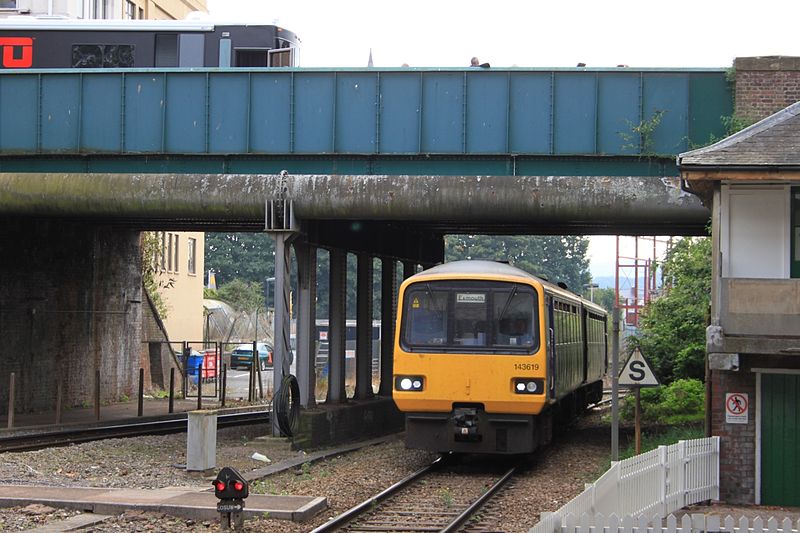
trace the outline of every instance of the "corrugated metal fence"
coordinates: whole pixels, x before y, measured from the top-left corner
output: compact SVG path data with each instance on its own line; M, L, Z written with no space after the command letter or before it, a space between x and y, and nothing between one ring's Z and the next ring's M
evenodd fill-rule
M669 446L662 446L649 452L612 464L611 468L594 483L588 486L581 494L553 513L546 513L538 524L530 529L530 533L556 533L561 529L567 516L579 517L599 515L625 517L645 515L652 519L653 515L663 518L672 512L694 503L719 497L719 436L685 441Z

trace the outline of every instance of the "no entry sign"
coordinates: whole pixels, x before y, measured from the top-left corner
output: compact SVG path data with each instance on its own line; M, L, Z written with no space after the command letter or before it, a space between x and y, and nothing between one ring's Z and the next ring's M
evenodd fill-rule
M726 423L739 424L747 424L749 420L749 399L747 393L726 393L725 407L726 419Z

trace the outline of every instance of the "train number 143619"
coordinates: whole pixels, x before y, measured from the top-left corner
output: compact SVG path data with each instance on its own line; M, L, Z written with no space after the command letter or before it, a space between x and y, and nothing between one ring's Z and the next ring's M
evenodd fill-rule
M522 370L535 371L539 370L540 366L538 363L515 363L514 365L514 369L517 370Z

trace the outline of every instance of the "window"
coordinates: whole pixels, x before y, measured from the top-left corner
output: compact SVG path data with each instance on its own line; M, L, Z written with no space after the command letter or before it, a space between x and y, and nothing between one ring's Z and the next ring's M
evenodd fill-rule
M144 13L144 9L140 7L139 9L138 7L138 18L140 19L144 19L145 17Z
M192 238L187 238L188 246L188 251L187 255L188 259L188 267L187 269L189 274L196 274L196 239Z
M166 269L166 257L165 253L166 247L166 232L161 232L160 238L161 242L160 251L160 266L162 271Z
M174 242L173 249L174 257L173 264L174 272L178 273L179 269L179 234L173 234Z
M167 271L173 271L173 234L168 232L167 237Z
M289 48L284 49L271 50L269 53L269 67L292 67L292 55L293 49Z
M72 68L121 68L134 66L135 46L122 44L108 45L86 44L77 44L72 46Z
M264 49L235 49L235 67L264 67L268 66L268 50Z
M17 7L17 2L16 0L8 1L4 1L0 0L0 9L16 9Z
M457 351L465 353L531 353L538 345L536 322L536 294L530 286L515 283L465 280L461 281L435 281L411 285L405 295L401 340L405 348L411 351Z
M130 0L125 0L125 18L130 20L136 19L136 12L137 8L134 2Z
M800 187L793 187L791 190L791 266L790 270L792 278L800 278Z
M155 64L156 67L178 67L178 34L157 34L156 37Z

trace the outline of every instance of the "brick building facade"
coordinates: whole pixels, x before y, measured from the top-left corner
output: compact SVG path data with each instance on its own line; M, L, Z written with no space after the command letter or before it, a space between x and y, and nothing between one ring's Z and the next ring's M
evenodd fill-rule
M800 100L800 57L772 56L764 57L750 57L736 58L734 62L735 78L735 112L738 117L754 122L762 119Z

